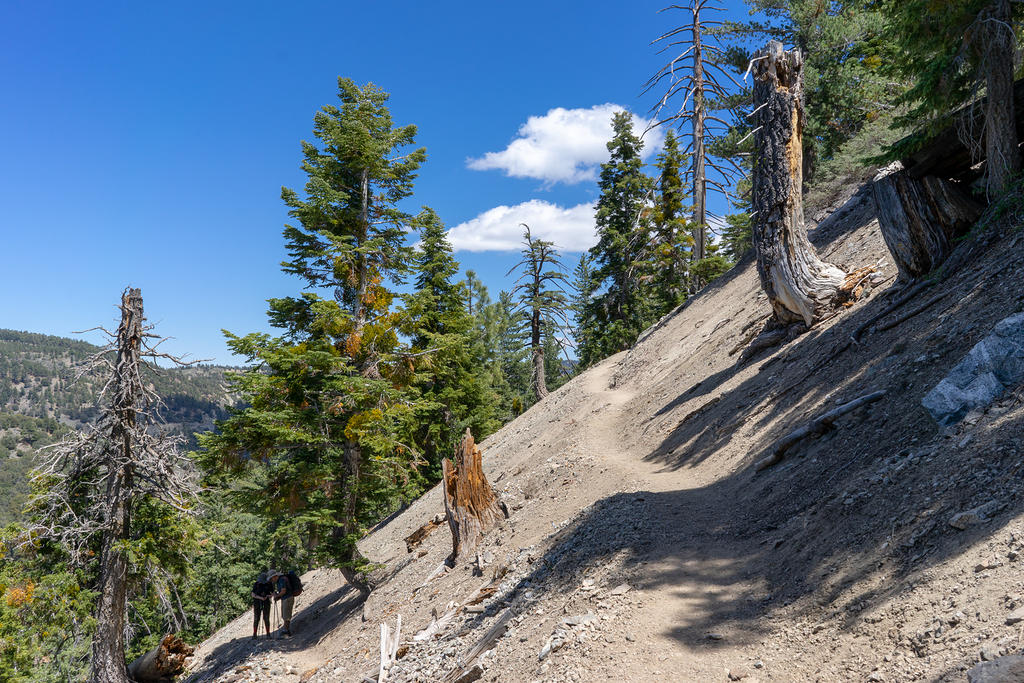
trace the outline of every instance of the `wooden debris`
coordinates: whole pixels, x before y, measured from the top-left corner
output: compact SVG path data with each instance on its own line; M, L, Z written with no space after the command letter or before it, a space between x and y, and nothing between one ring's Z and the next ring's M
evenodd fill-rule
M462 666L452 671L444 680L449 683L455 683L460 680L472 670L471 666L478 656L490 648L505 632L509 622L516 614L510 606L495 623L481 638L477 643L466 652L462 660Z
M189 646L176 635L170 634L164 636L159 645L133 661L128 667L128 676L138 683L147 683L170 680L183 672L185 668L185 659L193 654L194 648Z
M391 668L396 660L401 629L401 616L400 613L397 617L396 627L392 634L387 623L381 623L380 628L381 637L380 646L380 663L378 675L376 679L378 683L384 683Z
M448 567L447 562L441 562L438 566L420 585L413 589L413 595L415 596L417 592L428 585L434 578L447 571Z
M475 552L483 535L489 530L508 516L507 510L501 503L483 472L481 451L475 444L469 428L456 450L454 463L445 458L442 462L445 508L453 539L453 549L448 561L452 565L463 555Z
M860 407L881 399L885 394L884 389L860 397L839 406L790 433L777 442L769 456L756 463L756 470L761 471L781 461L788 450L807 437L818 436L829 430L836 419Z
M875 265L863 267L855 270L848 274L844 282L839 288L837 294L837 302L844 307L850 307L863 296L866 287L870 286L870 279L873 274L878 272L878 268Z
M444 514L439 513L433 518L404 539L407 548L407 552L411 552L417 548L431 533L443 524L446 518Z

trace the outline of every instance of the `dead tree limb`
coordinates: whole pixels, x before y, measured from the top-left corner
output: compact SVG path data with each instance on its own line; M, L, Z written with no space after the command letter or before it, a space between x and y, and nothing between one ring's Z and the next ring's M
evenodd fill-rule
M470 671L473 663L480 654L488 650L506 631L508 624L515 615L515 610L510 606L495 623L481 638L477 643L466 652L460 666L451 672L445 677L445 681L454 683L459 680Z
M937 295L920 305L889 322L879 326L877 329L879 332L891 329L901 324L907 320L917 315L930 307L945 297L949 292L944 292Z
M454 464L446 458L442 462L445 508L453 539L453 550L448 560L453 565L462 555L474 552L484 534L508 516L507 510L501 503L483 472L481 451L475 444L471 433L468 428L456 451Z
M798 443L806 438L823 434L829 430L836 419L860 407L874 402L882 398L885 394L884 389L860 397L839 406L788 434L775 444L770 455L756 464L756 470L761 471L781 461L789 450Z

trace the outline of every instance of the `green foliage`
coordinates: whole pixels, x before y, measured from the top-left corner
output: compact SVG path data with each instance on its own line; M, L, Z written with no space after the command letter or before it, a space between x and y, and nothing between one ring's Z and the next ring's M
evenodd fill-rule
M735 41L734 47L747 59L770 38L801 49L804 56L805 126L803 138L805 182L814 180L819 162L832 158L843 144L859 132L863 126L892 109L894 97L902 90L902 85L883 74L881 67L892 58L887 41L881 34L883 19L878 3L861 0L838 0L831 2L816 0L746 0L752 14L759 13L768 20L728 24L727 31Z
M886 20L883 38L892 48L892 57L885 62L883 70L890 77L911 84L895 102L908 107L896 120L896 124L913 130L914 134L888 146L884 154L874 160L881 162L899 159L923 146L931 135L950 124L949 112L976 98L989 70L997 67L999 60L1012 72L1015 57L1011 54L990 54L989 46L998 43L991 38L996 17L984 16L998 4L992 0L886 0L879 3ZM1024 17L1024 5L1012 2L1008 4L1009 20L1015 35L1013 41L1019 46L1021 21ZM981 131L973 134L980 140Z
M650 213L650 197L654 183L643 171L641 156L643 143L633 132L630 114L618 111L612 118L613 138L607 145L611 156L608 162L602 164L599 182L600 196L596 208L596 220L599 242L588 251L593 267L590 284L590 297L583 315L577 326L578 353L581 364L586 367L609 355L629 347L654 316L651 302L639 285L643 256L649 233Z
M451 282L459 268L439 217L431 209L425 209L418 218L421 234L420 247L415 259L416 276L414 292L405 297L405 314L409 321L406 332L412 340L411 352L417 357L416 375L412 385L417 395L412 421L415 442L431 467L428 478L431 483L440 480L440 465L442 457L450 457L466 428L470 428L475 438L482 440L499 425L495 415L497 397L491 387L492 377L487 371L488 353L467 306L469 293L463 284ZM486 290L475 292L479 302L486 296ZM477 308L482 314L487 310L485 305Z
M397 205L411 194L416 171L426 156L424 149L404 150L414 142L415 126L395 127L385 103L389 96L371 84L361 88L348 79L338 79L340 106L326 105L314 118L314 134L320 145L303 142L303 168L308 177L303 197L286 187L281 194L298 226L287 225L284 234L290 257L282 269L301 278L309 290L295 297L270 300L270 324L285 331L281 338L255 333L240 337L228 334L229 347L251 363L247 370L230 376L233 389L249 403L219 425L221 432L203 435L200 461L220 482L231 485L231 501L267 520L289 517L295 546L309 546L314 561L352 571L368 569L355 544L366 528L421 489L416 467L420 462L409 439L416 409L408 388L414 377L414 363L398 338L402 318L392 307L393 294L386 283L399 282L410 266L411 251L404 245L404 235L415 221Z
M650 293L653 319L659 319L685 301L691 281L690 265L694 242L691 232L694 226L687 218L686 205L689 195L683 184L681 172L687 161L687 156L680 151L677 138L672 131L667 131L663 151L657 156L656 167L660 171L657 183L657 194L651 215L652 231L645 255L646 267L642 282Z

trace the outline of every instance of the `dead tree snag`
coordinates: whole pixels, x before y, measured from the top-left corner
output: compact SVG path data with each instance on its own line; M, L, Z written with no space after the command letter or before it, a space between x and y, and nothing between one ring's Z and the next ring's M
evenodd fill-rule
M934 176L914 178L895 164L876 177L872 187L877 216L882 234L903 279L915 279L930 272L943 263L950 253L954 238L966 233L981 215L981 207L969 198L953 183Z
M453 538L453 550L448 562L453 563L461 556L473 552L486 532L508 516L506 508L502 505L482 470L482 453L476 445L468 428L456 451L454 463L446 458L442 461L445 507Z
M753 240L757 256L757 267L762 287L767 295L779 324L802 322L809 328L826 314L846 276L841 269L818 258L806 236L801 193L802 181L802 133L804 125L802 69L802 55L799 50L786 51L780 42L773 41L757 55L753 63L754 83L754 103L757 125L755 139L757 153L753 171Z

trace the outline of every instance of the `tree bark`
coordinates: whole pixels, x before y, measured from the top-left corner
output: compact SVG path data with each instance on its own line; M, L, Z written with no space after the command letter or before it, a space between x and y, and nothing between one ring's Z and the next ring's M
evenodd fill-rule
M706 167L704 136L705 113L703 60L701 39L702 33L699 10L700 6L696 3L692 6L693 18L693 49L694 85L693 90L694 104L692 121L693 129L693 194L694 198L693 257L695 261L705 259L706 225L706 183L705 179Z
M1020 167L1021 162L1017 136L1014 107L1014 58L1016 46L1011 20L1010 0L997 0L978 18L984 21L982 63L986 78L987 101L985 106L986 120L985 124L987 171L986 186L990 197L1004 190Z
M143 333L143 304L140 289L127 289L122 296L121 309L122 317L118 330L112 407L117 417L112 423L111 443L117 445L108 455L105 529L102 540L96 617L97 625L91 647L92 656L89 683L124 683L128 681L124 649L125 615L127 599L127 580L128 564L124 549L117 546L129 538L132 503L131 494L134 470L132 450L135 416L141 397L136 395L135 384L130 379L138 374Z
M534 309L532 314L531 325L532 379L534 391L538 402L547 396L544 350L542 342L541 327L541 317L539 309ZM537 292L539 291L540 283L536 283Z
M891 168L876 177L872 187L876 213L883 236L903 279L912 280L930 272L943 263L950 254L954 238L966 233L981 214L981 208L969 198L953 183L931 175L917 180L901 169Z
M448 563L453 564L462 556L475 550L484 534L508 516L505 508L500 502L482 470L482 453L476 445L468 428L456 451L454 463L446 458L442 462L445 508L453 539L453 549Z
M785 51L781 43L773 41L754 58L754 107L757 112L759 128L755 136L757 156L753 171L753 241L757 255L757 266L761 284L779 322L785 324L801 321L809 328L827 312L845 278L841 269L818 258L806 236L801 192L803 155L802 134L804 123L802 69L802 55L798 50Z
M195 650L175 635L169 634L164 636L159 645L135 660L128 666L128 676L136 683L156 683L171 680L184 671L186 658L192 655Z

